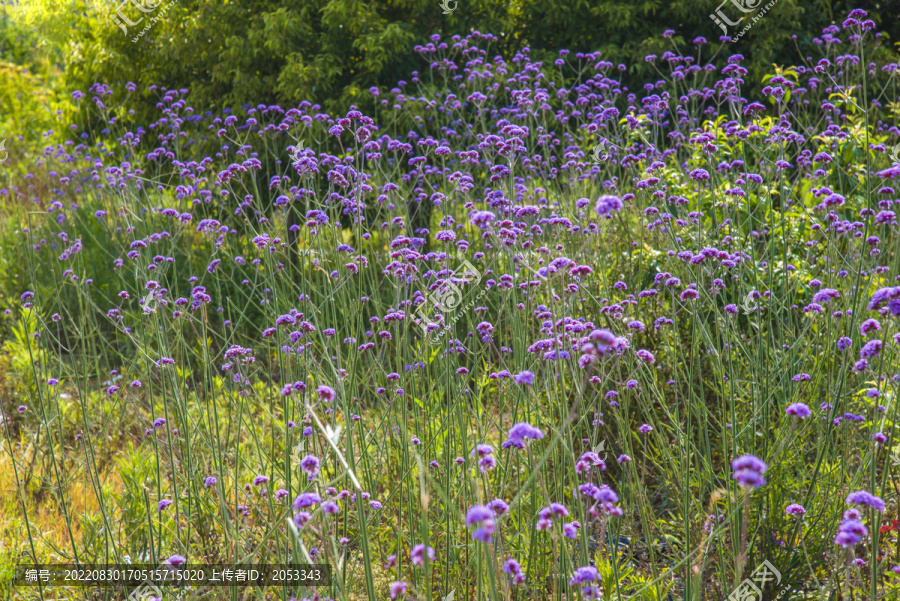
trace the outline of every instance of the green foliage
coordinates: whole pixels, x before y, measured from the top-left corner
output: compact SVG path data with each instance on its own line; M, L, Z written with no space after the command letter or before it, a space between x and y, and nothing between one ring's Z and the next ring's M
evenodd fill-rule
M158 100L146 91L151 85L191 89L193 106L202 110L260 103L294 105L305 99L321 103L327 111L345 110L350 103L370 112L375 106L368 87L390 87L422 65L412 47L436 32L444 38L477 30L500 36L496 52L507 53L529 45L534 56L552 61L561 47L576 52L602 51L606 60L627 65L624 82L632 90L659 75L643 56L672 50L671 42L682 43L701 35L711 42L701 53L717 52L723 59L735 51L746 56L751 87L776 64L794 60L797 52L808 54L820 30L854 7L871 8L868 2L779 0L739 41L719 49L719 30L709 17L721 4L716 0L695 2L650 0L635 2L619 0L560 2L553 0L460 0L452 13L444 15L437 0L390 0L365 2L357 0L242 0L222 3L205 0L174 0L163 4L165 12L140 39L136 37L154 12L125 33L109 18L118 5L82 0L32 0L16 8L6 7L7 24L0 23L0 58L45 75L55 65L65 70L64 91L85 90L95 82L134 81L144 104L136 109L138 120L146 116ZM4 75L6 96L28 90L30 84ZM878 9L871 14L880 29L897 38L897 23L881 22ZM136 22L141 13L127 2L122 14ZM666 29L676 30L672 41L661 38Z

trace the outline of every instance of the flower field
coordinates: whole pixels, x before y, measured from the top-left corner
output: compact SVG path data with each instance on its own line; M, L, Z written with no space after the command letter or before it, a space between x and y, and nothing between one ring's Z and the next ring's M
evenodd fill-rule
M0 482L2 572L11 598L125 598L129 590L11 586L10 573L19 564L317 564L330 572L329 584L162 589L163 598L453 601L751 599L900 599L900 440L900 242L896 212L900 197L900 62L872 58L889 43L859 9L816 37L819 54L771 69L759 97L746 97L744 57L701 37L647 58L659 77L632 91L619 82L625 69L595 53L560 52L555 62L530 60L527 46L511 57L496 56L491 33L421 40L421 68L393 86L369 89L378 110L330 115L314 104L246 106L218 114L193 110L190 91L102 82L71 96L76 109L43 134L47 145L0 188L6 256L0 270L18 272L21 287L3 319L12 333L0 362L3 427ZM136 123L131 105L137 95L157 98L155 120Z

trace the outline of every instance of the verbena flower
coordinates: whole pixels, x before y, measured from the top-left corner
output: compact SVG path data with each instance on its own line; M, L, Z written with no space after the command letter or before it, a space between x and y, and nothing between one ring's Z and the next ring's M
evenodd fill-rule
M834 540L835 544L839 545L845 548L852 548L869 534L865 526L856 519L846 518L841 521Z
M870 507L880 512L885 512L885 505L882 499L864 490L860 490L849 494L846 499L846 503L849 505L862 505Z
M436 559L436 555L435 550L431 547L426 548L424 544L415 544L410 552L410 560L413 566L419 566L424 565L426 556L429 562L434 562Z
M621 211L623 207L622 199L616 196L610 195L603 195L598 198L595 205L595 210L598 216L604 216Z
M534 379L534 373L524 370L512 377L516 383L526 385L533 385Z
M321 498L318 494L311 492L306 492L297 496L293 502L293 506L295 510L300 510L305 509L322 502Z
M790 405L786 408L786 414L790 415L804 419L810 416L811 412L809 408L806 404L798 402Z
M765 485L766 481L763 475L767 469L766 464L760 459L754 455L744 455L732 461L732 468L734 471L732 478L736 480L741 486L751 489Z
M327 402L332 402L335 398L335 391L330 387L325 385L321 385L315 390L319 398Z
M795 503L788 505L785 509L786 514L790 515L799 516L803 516L806 512L805 508L798 504Z
M301 469L308 474L308 481L312 481L319 472L319 468L320 462L317 456L310 455L306 455L300 462Z
M518 422L509 429L508 436L509 439L515 441L523 441L529 439L542 439L545 435L540 429L525 422Z
M390 584L389 589L389 594L391 599L395 599L405 594L408 588L408 584L404 581L395 581Z

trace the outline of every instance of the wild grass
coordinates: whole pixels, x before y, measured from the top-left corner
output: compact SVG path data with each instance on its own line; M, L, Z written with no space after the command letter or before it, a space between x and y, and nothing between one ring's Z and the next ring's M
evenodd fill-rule
M156 563L178 554L192 564L309 562L331 565L332 586L268 591L275 598L387 599L724 599L765 561L780 573L763 591L797 599L891 598L898 590L896 438L900 258L889 152L896 141L895 63L866 67L867 45L879 45L858 14L821 46L825 58L774 72L760 105L741 98L741 57L713 54L715 68L695 70L690 54L648 59L669 71L639 99L617 85L616 67L596 55L566 55L553 65L530 62L526 49L508 61L488 55L491 36L479 34L419 48L431 69L389 91L376 115L327 116L308 102L295 108L245 107L235 115L194 114L187 91L96 85L76 98L72 127L28 166L33 175L0 192L15 217L2 242L15 252L8 281L25 282L12 309L3 369L5 429L0 501L9 562ZM137 93L158 95L160 118L150 125L128 121L129 97ZM858 522L867 533L837 545L836 532ZM263 591L233 588L197 594L256 597ZM613 146L606 160L591 155L599 141ZM62 598L66 590L49 588L43 598ZM750 455L750 473L732 461Z

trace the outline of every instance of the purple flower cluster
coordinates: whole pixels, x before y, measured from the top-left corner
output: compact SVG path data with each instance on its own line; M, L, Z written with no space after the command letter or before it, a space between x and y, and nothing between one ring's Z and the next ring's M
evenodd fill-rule
M757 488L765 485L766 481L763 475L767 469L767 465L760 459L754 455L744 455L732 461L732 468L734 471L732 477L742 486L749 489Z

